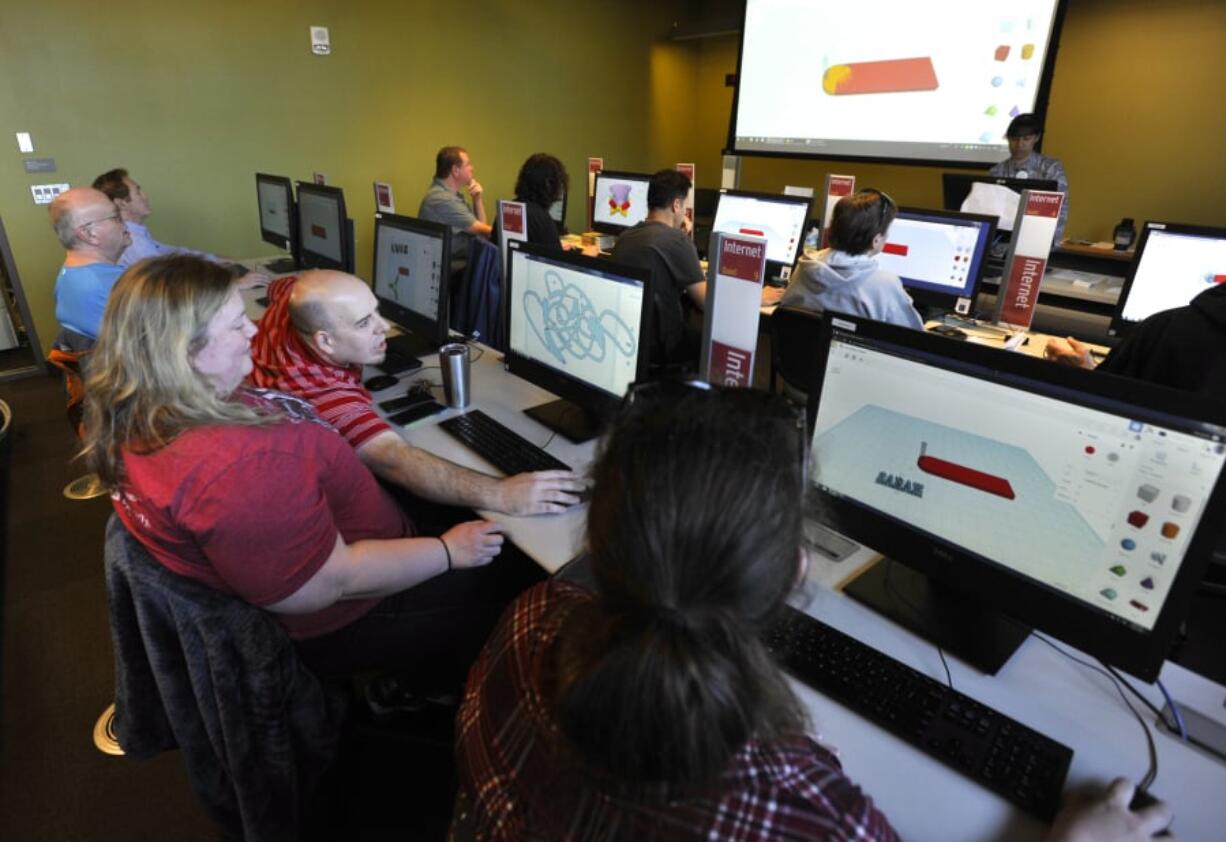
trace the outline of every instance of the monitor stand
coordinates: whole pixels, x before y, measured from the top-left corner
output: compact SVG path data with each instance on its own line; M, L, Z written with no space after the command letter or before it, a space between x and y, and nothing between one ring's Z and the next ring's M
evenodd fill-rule
M884 558L844 588L846 594L945 650L987 675L995 675L1030 634L1031 629L1001 614L986 610L969 594L939 584L904 564Z
M563 399L553 401L522 410L530 417L574 443L579 444L597 437L602 427L601 419L573 402Z

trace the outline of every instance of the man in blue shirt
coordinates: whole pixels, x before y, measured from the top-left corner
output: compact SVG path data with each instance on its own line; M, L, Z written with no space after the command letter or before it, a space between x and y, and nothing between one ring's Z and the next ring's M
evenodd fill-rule
M117 261L122 268L126 268L145 258L174 254L187 254L196 255L217 262L218 258L211 254L182 247L163 244L154 239L143 222L151 213L150 203L141 186L132 179L126 169L118 168L102 174L94 180L93 186L107 195L114 203L121 213L124 224L130 234L131 242Z
M49 215L53 229L66 250L66 256L55 285L56 316L62 328L91 343L96 338L110 291L123 270L116 262L131 240L117 207L104 193L95 189L82 187L71 189L57 196L50 206Z

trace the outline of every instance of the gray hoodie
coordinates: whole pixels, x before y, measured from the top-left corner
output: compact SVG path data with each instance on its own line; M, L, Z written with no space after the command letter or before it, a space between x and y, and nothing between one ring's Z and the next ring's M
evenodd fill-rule
M825 249L814 256L801 259L781 300L780 304L801 307L819 312L826 310L846 313L921 330L924 323L904 289L898 276L891 272L879 269L875 255L851 255L832 249Z

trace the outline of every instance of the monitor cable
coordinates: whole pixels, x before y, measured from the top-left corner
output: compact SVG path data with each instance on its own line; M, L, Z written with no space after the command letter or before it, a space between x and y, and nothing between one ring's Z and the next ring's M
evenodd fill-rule
M1081 666L1095 671L1110 680L1126 706L1141 726L1146 740L1150 767L1138 785L1139 789L1149 790L1158 775L1158 759L1156 747L1151 730L1148 723L1132 703L1125 692L1120 680L1113 674L1114 670L1108 666L1104 668L1078 657L1067 651L1047 637L1037 632L1032 632L1033 636L1043 642L1068 659Z

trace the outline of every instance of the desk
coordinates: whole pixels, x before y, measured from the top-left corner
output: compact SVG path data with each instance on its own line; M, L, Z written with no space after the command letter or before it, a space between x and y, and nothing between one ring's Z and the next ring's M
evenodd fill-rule
M922 840L1042 839L1046 826L806 686L792 682L824 741L838 747L848 775L871 795L904 838ZM1121 774L1140 781L1148 766L1146 744L1138 724L1105 678L1068 660L1032 636L996 677L984 676L948 655L956 688L1075 749L1067 786L1099 785ZM807 612L943 682L944 673L935 647L848 598L838 588L879 556L864 547L838 565L815 557L799 600ZM1155 728L1160 771L1153 791L1175 806L1177 833L1185 839L1217 839L1226 821L1226 765ZM505 372L495 351L487 350L472 367L472 403L533 442L549 441L551 433L521 412L522 408L551 399L552 395ZM561 515L521 517L485 512L481 514L502 524L517 545L551 573L580 551L586 506L578 506ZM1176 699L1226 723L1226 689L1167 662L1161 677ZM403 432L408 441L467 466L489 471L489 465L437 428L438 421L455 413L454 409L412 425ZM556 436L546 450L581 471L590 464L595 444L576 445ZM428 376L437 383L437 371L428 357L425 368L405 380ZM1141 692L1161 706L1158 688L1144 685ZM1028 349L1042 354L1042 336ZM383 400L402 390L395 388L377 396Z

